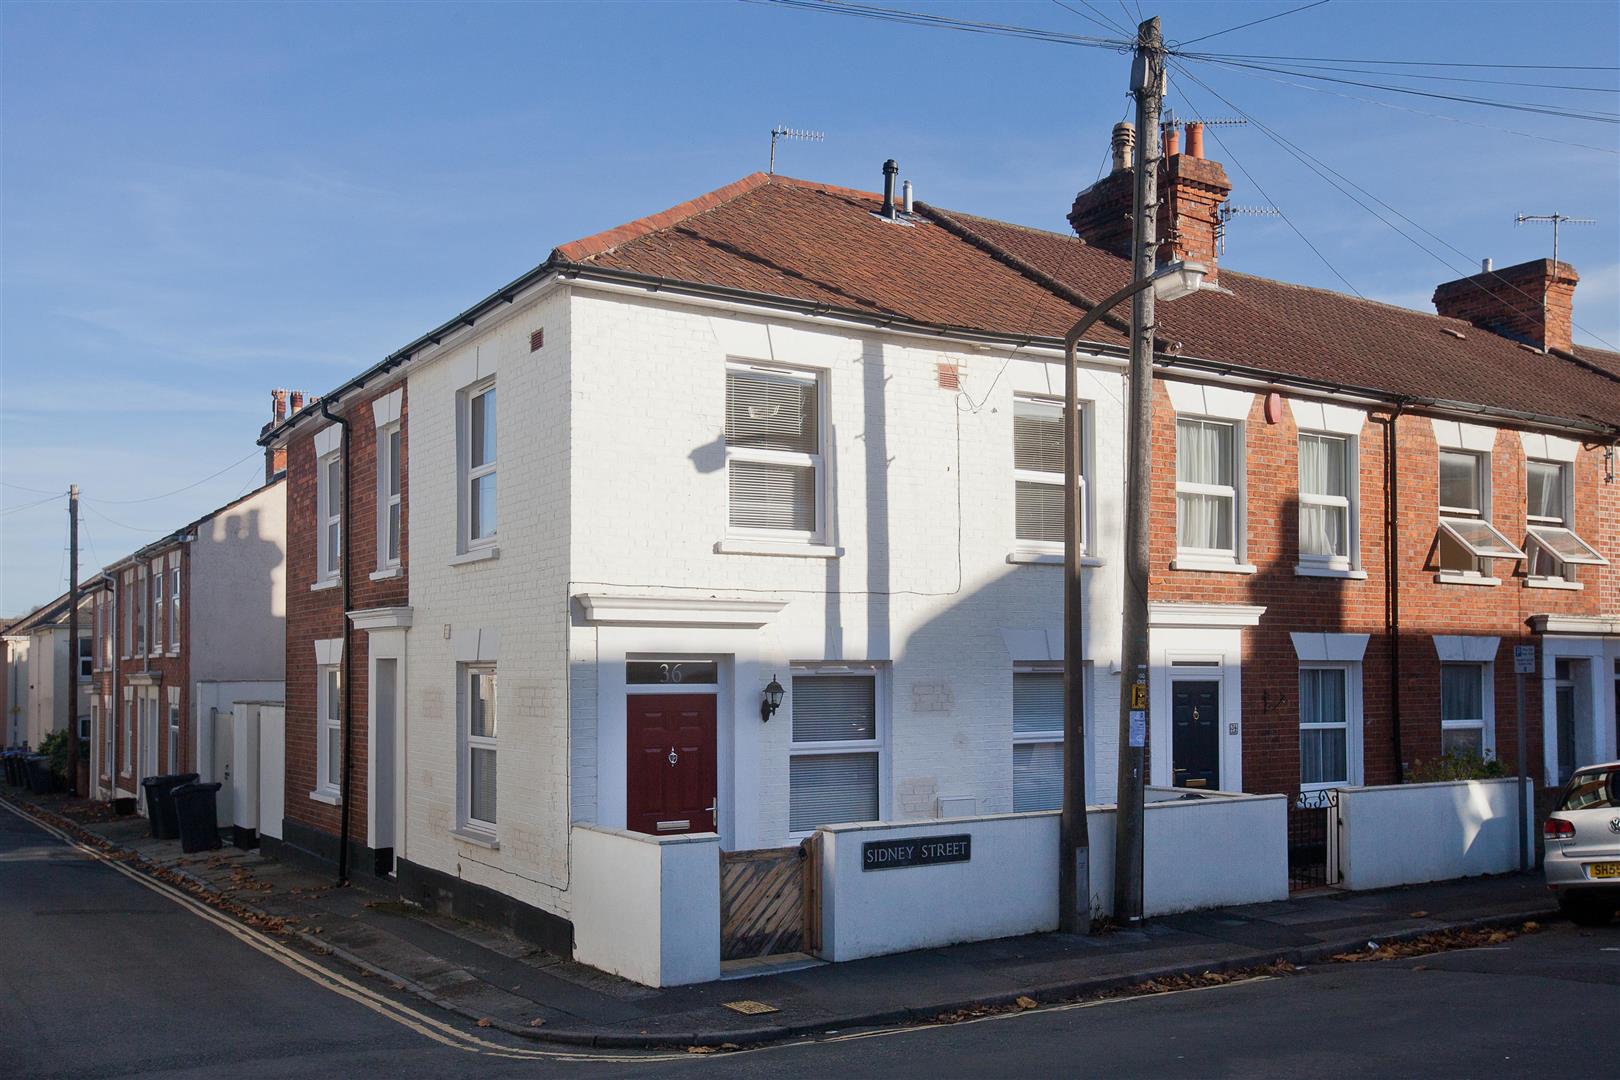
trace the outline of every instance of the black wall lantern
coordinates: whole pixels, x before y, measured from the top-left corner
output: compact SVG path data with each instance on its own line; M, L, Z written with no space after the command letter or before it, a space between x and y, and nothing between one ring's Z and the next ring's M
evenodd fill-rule
M761 722L767 722L780 706L785 692L783 687L773 674L773 679L764 689L760 708Z

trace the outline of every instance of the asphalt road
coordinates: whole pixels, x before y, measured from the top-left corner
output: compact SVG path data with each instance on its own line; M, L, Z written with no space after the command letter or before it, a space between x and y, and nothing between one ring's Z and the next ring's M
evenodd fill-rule
M1322 966L1296 976L1090 1006L1039 1010L954 1026L832 1035L821 1040L738 1054L581 1056L568 1051L491 1036L375 984L334 983L306 960L240 934L0 809L0 1069L14 1076L145 1076L450 1077L475 1076L710 1077L1199 1076L1425 1076L1614 1075L1620 1042L1620 925L1588 932L1560 924L1497 948L1452 952L1402 961Z

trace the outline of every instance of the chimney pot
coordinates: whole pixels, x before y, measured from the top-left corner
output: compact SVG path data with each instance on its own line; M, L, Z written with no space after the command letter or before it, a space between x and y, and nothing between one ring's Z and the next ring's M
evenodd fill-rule
M908 215L912 214L914 205L913 194L913 186L911 180L905 180L902 185L902 207L904 212Z
M1189 122L1186 127L1187 141L1186 153L1192 158L1204 158L1204 125L1200 122Z
M288 390L277 388L272 391L272 415L273 423L279 424L287 418Z
M290 407L292 412L296 413L302 409L304 405L305 394L301 391L293 390L290 394Z
M1111 143L1113 161L1112 172L1118 172L1132 170L1134 162L1135 128L1131 122L1120 122L1113 127Z
M1180 152L1179 145L1179 130L1172 124L1165 127L1163 137L1163 154L1166 159L1177 156Z
M1493 261L1491 257L1486 257L1481 260L1481 271L1485 273L1490 273L1493 269Z

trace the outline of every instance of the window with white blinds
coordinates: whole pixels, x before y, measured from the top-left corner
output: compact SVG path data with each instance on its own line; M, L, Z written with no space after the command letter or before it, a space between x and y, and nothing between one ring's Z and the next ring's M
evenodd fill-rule
M789 828L792 833L808 833L820 825L875 820L881 816L880 799L881 747L876 673L820 674L798 672L792 677Z
M1021 543L1061 545L1064 541L1064 421L1062 404L1052 400L1018 396L1014 404L1014 470L1016 537ZM1082 456L1080 482L1082 513L1081 545L1085 543L1084 491L1086 462ZM1082 407L1080 426L1084 430L1084 413Z
M1013 678L1013 811L1018 812L1058 809L1061 804L1063 785L1063 677L1061 671L1031 670L1015 672Z
M733 531L764 533L784 538L816 540L822 536L824 520L819 380L812 374L733 368L727 372L726 429L730 526Z

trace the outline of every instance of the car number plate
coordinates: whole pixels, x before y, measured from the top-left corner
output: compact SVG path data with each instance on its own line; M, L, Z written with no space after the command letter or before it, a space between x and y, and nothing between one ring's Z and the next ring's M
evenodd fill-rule
M1620 879L1620 862L1590 863L1588 870L1589 879Z

